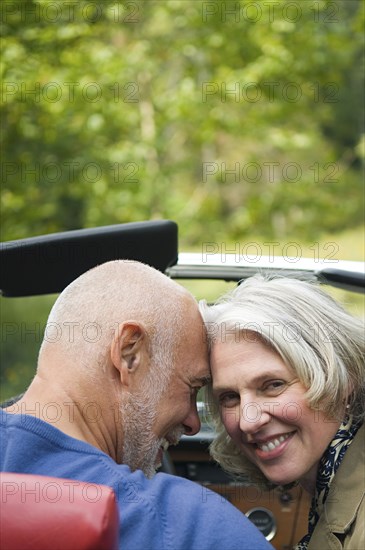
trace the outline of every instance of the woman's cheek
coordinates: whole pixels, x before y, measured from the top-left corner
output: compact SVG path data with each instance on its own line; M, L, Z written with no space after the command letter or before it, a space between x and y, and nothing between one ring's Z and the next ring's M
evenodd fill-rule
M303 404L298 401L294 399L294 400L289 401L283 405L280 412L280 416L283 421L289 423L297 423L303 416L306 411L304 409Z
M239 429L239 407L233 407L235 408L230 408L224 409L221 413L222 420L225 427L227 431L230 435Z

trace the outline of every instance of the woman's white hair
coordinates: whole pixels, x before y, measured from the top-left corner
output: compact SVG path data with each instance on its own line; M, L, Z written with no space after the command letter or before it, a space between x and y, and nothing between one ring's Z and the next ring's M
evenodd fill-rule
M201 301L200 308L206 325L210 347L218 340L225 341L229 335L249 339L258 338L278 353L285 363L298 377L307 390L306 396L310 407L324 411L329 418L338 418L338 412L347 404L347 412L353 415L354 419L362 421L365 415L365 369L364 362L365 348L364 323L347 312L316 284L285 277L257 275L246 280L211 306ZM227 472L241 476L249 482L268 483L258 468L244 457L226 432L220 417L219 409L210 384L206 390L207 411L215 426L217 437L211 446L211 454Z

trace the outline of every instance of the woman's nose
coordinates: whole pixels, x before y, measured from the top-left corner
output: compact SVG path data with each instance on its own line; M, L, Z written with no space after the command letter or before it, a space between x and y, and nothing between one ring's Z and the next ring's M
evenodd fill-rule
M247 434L252 434L257 432L270 421L271 417L269 413L266 409L264 405L258 401L247 401L243 404L241 400L240 411L240 420L239 422L241 431Z

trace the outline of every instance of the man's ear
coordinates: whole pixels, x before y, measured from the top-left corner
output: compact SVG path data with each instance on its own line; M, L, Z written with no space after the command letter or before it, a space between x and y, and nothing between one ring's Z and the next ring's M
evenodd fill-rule
M117 369L122 385L129 386L131 381L131 375L135 374L138 370L142 370L143 364L148 356L148 340L146 331L143 325L136 321L126 321L118 326L115 332L111 347L111 359L114 367Z

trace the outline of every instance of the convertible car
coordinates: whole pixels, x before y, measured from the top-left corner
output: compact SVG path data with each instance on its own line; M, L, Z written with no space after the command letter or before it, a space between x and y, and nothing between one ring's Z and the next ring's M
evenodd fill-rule
M202 252L193 254L180 253L178 249L178 227L173 221L163 220L101 227L67 232L2 243L0 251L1 262L0 287L4 299L15 297L58 293L83 272L103 262L120 258L133 259L149 264L189 287L199 285L200 298L204 298L205 291L213 281L232 286L257 272L273 272L319 282L351 292L364 292L365 284L364 266L361 262L329 261L296 257L261 256L257 253L251 257L238 249L228 252L217 243L205 243ZM203 403L198 402L203 426L196 436L183 436L179 444L166 453L162 469L171 474L185 477L202 485L204 499L204 488L212 489L231 502L248 516L277 550L288 550L306 533L309 498L298 486L290 490L261 491L254 487L241 484L230 478L209 456L209 445L215 435L205 416Z

